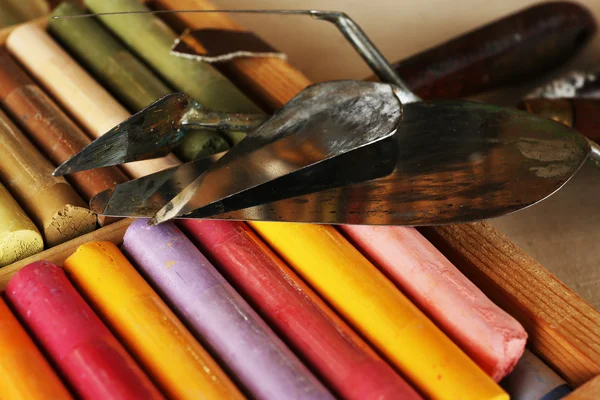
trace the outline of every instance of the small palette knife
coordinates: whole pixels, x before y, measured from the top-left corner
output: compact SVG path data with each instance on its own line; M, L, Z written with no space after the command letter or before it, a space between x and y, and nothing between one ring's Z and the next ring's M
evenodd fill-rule
M121 184L94 197L90 203L93 210L104 216L151 218L151 225L175 218L202 218L344 224L400 225L433 225L475 221L505 215L535 204L554 193L572 177L588 157L600 162L600 147L569 127L519 110L463 100L423 101L412 93L357 24L342 12L282 10L181 10L172 12L239 12L307 15L334 23L382 82L334 81L315 84L305 89L271 116L223 113L205 108L183 93L168 94L103 135L56 169L53 175L64 175L80 171L164 156L180 143L188 128L199 127L209 129L247 132L247 136L228 152L197 160Z

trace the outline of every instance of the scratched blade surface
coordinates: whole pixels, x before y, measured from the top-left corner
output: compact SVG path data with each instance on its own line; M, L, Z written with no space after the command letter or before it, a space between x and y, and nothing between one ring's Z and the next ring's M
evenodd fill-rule
M543 200L564 185L582 165L589 153L589 145L583 136L564 125L523 112L474 102L456 101L432 101L403 105L403 121L393 137L396 165L392 173L377 179L336 187L325 188L317 192L286 198L280 198L294 189L289 186L302 186L302 180L275 180L269 188L271 194L277 194L274 199L267 200L269 193L223 200L220 204L196 210L181 218L206 218L341 224L404 225L419 226L469 222L496 217L517 211ZM373 158L360 159L357 155L352 161L366 170L384 167L390 158L382 157L380 162L373 162ZM261 205L247 206L251 202L263 200ZM337 174L344 174L344 167L340 166ZM318 167L311 172L318 176Z
M118 185L113 188L99 193L91 199L90 206L93 211L101 215L110 216L133 217L143 217L150 218L174 197L204 172L225 153L220 153L215 155L185 163L181 165L141 177Z
M273 116L220 159L162 209L156 216L167 219L215 203L223 199L252 190L275 180L308 168L313 168L318 164L393 136L401 119L401 104L397 97L393 86L386 83L350 81L333 81L310 86L289 102Z
M185 133L185 128L180 127L180 122L186 112L198 106L194 100L182 93L175 93L166 95L118 125L91 143L62 164L54 172L55 176L65 175L80 171L123 164L124 163L165 156L180 142Z

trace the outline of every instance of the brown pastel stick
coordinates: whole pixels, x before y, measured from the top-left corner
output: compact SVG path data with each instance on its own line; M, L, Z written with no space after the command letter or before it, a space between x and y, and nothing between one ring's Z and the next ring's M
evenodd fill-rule
M564 124L574 128L593 141L600 142L600 100L594 99L566 98L547 99L543 98L532 98L523 100L519 105L519 108L537 114Z
M59 46L44 30L32 24L25 24L13 30L7 39L6 44L7 48L60 104L93 138L97 138L129 117L128 111L121 105ZM142 176L177 165L179 161L172 155L160 158L125 164L122 167L129 175L136 178Z
M261 105L271 110L276 109L282 106L301 90L312 83L309 79L283 59L272 57L258 57L254 58L238 58L226 63L215 65L234 82ZM184 28L195 29L201 29L212 28L238 31L242 29L232 20L222 14L212 13L200 14L192 14L181 13L169 16L168 22L175 22L174 27L181 32ZM152 0L147 2L153 8L171 10L181 9L212 10L216 9L212 4L204 0Z
M78 237L74 239L39 253L15 262L0 269L0 291L4 291L9 281L13 275L24 267L36 261L44 260L62 266L65 259L69 257L76 251L78 247L86 243L95 242L104 242L109 241L119 245L122 243L125 232L134 219L123 219L112 224L97 230Z
M500 19L394 64L395 70L407 83L410 88L423 98L454 98L471 96L483 92L535 78L556 68L571 58L580 51L596 31L596 24L591 13L580 5L570 2L559 1L535 5Z
M577 387L600 373L600 313L576 294L546 269L522 251L505 236L486 223L478 223L422 228L421 232L455 265L493 301L522 323L529 335L528 347L557 371L572 386Z
M6 114L0 111L0 179L36 224L44 237L46 246L54 246L94 230L96 226L97 218L95 214L87 208L85 203L68 183L62 178L52 176L53 166L8 118Z
M56 166L61 164L90 143L91 139L70 120L67 116L34 82L4 49L0 48L0 102L24 130L32 140ZM88 201L96 194L128 180L126 176L116 167L105 168L79 172L66 177Z
M506 237L486 223L456 225L423 229L422 231L444 255L487 294L497 304L519 320L527 330L530 338L530 348L558 371L569 383L577 385L600 373L600 313L569 289L543 267L517 247ZM262 80L261 92L271 109L278 108L311 83L299 73L287 73L293 68L283 60L275 58L261 58L252 60L235 59L230 63L235 65L243 81ZM210 27L238 29L225 14L196 15L192 14L177 14L177 18L195 29ZM155 0L152 4L167 9L212 9L211 4L204 0ZM256 70L269 71L268 79Z
M3 2L0 2L0 28L7 27L21 23L26 21L26 17L21 14L18 10L14 8L12 4Z

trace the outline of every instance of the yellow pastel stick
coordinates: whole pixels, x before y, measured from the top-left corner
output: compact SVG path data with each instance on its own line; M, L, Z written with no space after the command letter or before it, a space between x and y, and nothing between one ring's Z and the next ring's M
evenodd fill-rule
M0 399L15 400L43 400L50 399L54 400L73 399L59 378L3 300L0 297Z
M455 399L468 400L509 399L508 395L443 333L355 248L333 227L319 225L271 222L251 222L252 226L272 247L350 323L361 333L428 397L434 399Z
M239 399L243 397L236 387L218 365L196 340L158 295L134 268L113 242L93 242L80 246L75 253L65 260L64 267L78 288L94 308L146 370L168 397L176 399Z

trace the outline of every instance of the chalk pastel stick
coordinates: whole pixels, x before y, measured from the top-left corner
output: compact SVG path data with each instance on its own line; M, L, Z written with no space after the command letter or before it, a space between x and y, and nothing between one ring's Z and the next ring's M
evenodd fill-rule
M139 60L100 23L94 18L74 18L52 19L56 16L66 16L84 14L83 10L74 3L64 2L53 10L48 21L48 31L60 41L71 54L79 61L126 106L131 112L137 112L164 95L173 92L148 67Z
M265 399L333 399L333 397L277 336L184 234L172 222L150 227L143 218L130 225L124 237L123 248L125 253L157 290L173 307L190 328L244 387L251 397Z
M240 399L242 395L219 366L196 340L160 297L141 276L112 242L94 242L81 245L75 253L65 260L64 266L86 298L169 398L180 399L217 398Z
M177 37L176 33L162 21L152 14L137 14L133 15L121 15L115 18L101 16L97 17L135 52L158 72L176 89L185 92L205 106L222 111L235 112L259 112L258 108L225 77L212 66L205 63L199 63L193 60L176 56L170 54L171 47ZM141 11L149 11L148 7L135 0L85 0L84 4L95 13L110 12Z
M54 246L96 229L97 216L88 209L86 204L66 181L61 177L55 177L51 175L54 167L7 117L4 113L0 111L0 179L23 208L36 224L42 233L47 246Z
M61 164L90 143L91 139L71 121L53 100L41 90L29 76L4 49L0 49L0 102L24 130L32 140L56 166ZM97 194L129 179L116 167L111 167L79 172L67 177L87 201Z
M71 399L72 397L50 365L3 300L0 297L0 395L3 399L20 400L44 400L51 399L56 400Z
M251 225L273 249L356 329L409 379L425 396L434 399L508 399L507 394L482 370L446 336L380 272L333 227L307 224L267 222L252 222Z
M76 290L60 267L45 261L39 261L26 266L13 277L9 283L6 292L7 299L21 319L47 353L69 383L81 398L92 399L159 399L163 398L144 373Z
M502 387L505 388L513 400L558 400L568 395L572 391L564 380L541 360L528 350L525 350L523 355L512 372L501 383Z
M180 220L180 225L199 247L215 264L218 269L282 336L333 389L344 399L368 400L381 399L420 399L419 395L384 361L260 240L245 223L213 220Z
M406 227L371 226L345 225L340 228L360 250L387 276L430 318L486 372L495 380L499 381L511 371L523 353L528 335L523 327L512 317L489 300L482 291L471 282L414 228Z
M25 212L1 183L0 186L0 267L2 267L24 258L31 256L42 251L44 247L43 239L38 229Z
M172 91L146 65L139 60L99 22L92 18L69 18L67 19L49 19L48 27L50 32L98 79L133 112L137 112L166 94ZM182 142L175 151L180 158L187 161L228 150L230 147L226 139L220 133L203 130L191 129L186 134ZM85 12L75 4L64 2L53 11L52 16L80 15ZM129 29L136 29L135 25Z
M126 109L121 105L59 46L43 29L33 24L29 23L16 28L7 38L6 47L36 79L87 132L93 138L97 138L130 116ZM121 167L131 176L135 178L177 165L179 161L172 155L160 158L125 164Z
M231 82L211 65L171 54L171 49L177 37L176 33L162 21L152 14L136 14L134 15L121 15L116 18L105 18L100 15L99 19L108 27L137 54L143 59L175 89L186 93L207 108L231 112L246 112L257 113L261 110ZM195 131L194 135L186 135L179 146L183 150L177 153L181 158L192 159L218 152L227 144L220 135L206 131ZM136 0L87 0L83 2L93 11L99 13L106 11L149 11L147 7ZM245 134L238 132L227 134L232 144Z

